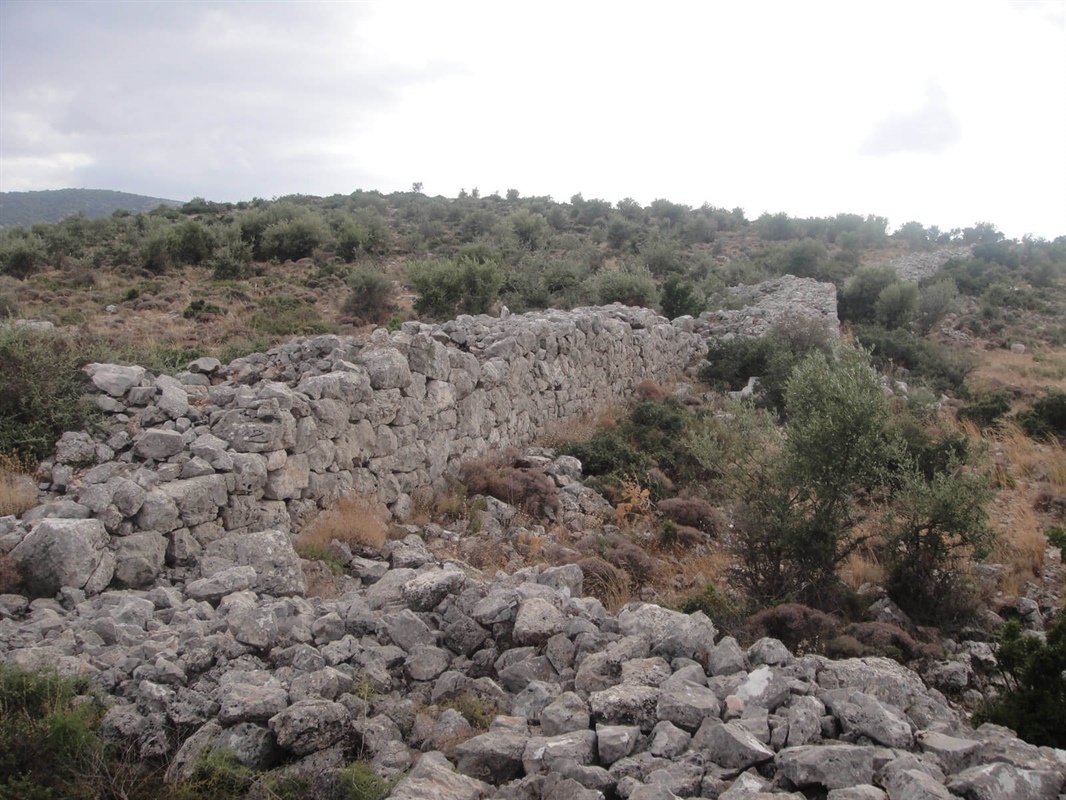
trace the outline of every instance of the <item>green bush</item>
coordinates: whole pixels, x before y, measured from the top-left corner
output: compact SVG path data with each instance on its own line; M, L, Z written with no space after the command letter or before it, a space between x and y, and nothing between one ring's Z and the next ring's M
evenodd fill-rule
M153 274L159 275L167 271L172 264L172 256L167 233L162 230L158 230L146 237L141 246L142 267Z
M1066 440L1066 392L1052 389L1043 397L1034 402L1032 408L1018 413L1017 420L1028 435L1033 438L1041 438L1056 437L1062 440Z
M436 318L448 318L462 313L479 314L488 312L495 301L502 283L502 276L498 267L493 261L482 261L472 257L462 256L456 259L442 259L418 262L410 265L407 271L408 280L420 295L414 306L419 313Z
M300 259L310 257L315 249L323 244L327 237L326 228L319 218L308 214L268 226L263 232L260 250L264 258L281 261Z
M960 410L957 415L960 420L968 420L983 428L988 428L993 426L1005 415L1010 411L1010 403L1006 391L999 391L983 395L979 397Z
M996 698L986 701L974 716L973 725L989 722L1009 727L1025 740L1037 745L1066 749L1066 609L1047 632L1045 641L1024 632L1017 621L1009 621L997 636L997 661L1008 686Z
M896 282L882 289L875 304L875 317L878 323L889 330L903 327L909 323L913 317L918 303L918 288L915 284L907 282Z
M387 781L375 773L370 765L363 761L355 761L341 771L337 776L335 788L335 796L340 800L385 800L399 780Z
M47 800L84 797L83 789L105 760L105 746L97 734L104 711L103 705L88 697L86 702L78 701L91 692L87 679L65 677L49 671L26 672L0 663L0 797L27 800Z
M760 604L773 604L791 600L821 607L833 605L844 593L835 569L853 552L858 543L851 526L856 490L881 484L891 453L887 401L862 349L841 347L833 359L815 351L796 366L786 386L785 401L788 418L781 452L756 465L757 469L741 487L743 505L737 510L734 551L739 563L734 575L739 585Z
M856 325L854 329L855 338L865 347L870 348L874 365L882 369L891 368L904 368L916 378L924 381L936 390L963 393L965 377L977 367L977 357L969 350L941 345L920 339L908 330L898 329L890 331L875 325Z
M81 368L92 359L90 350L76 339L54 332L36 332L4 326L0 330L0 430L0 453L31 461L41 460L51 452L58 437L64 432L84 428L93 418L92 406L84 394L87 378Z
M337 254L347 262L352 262L361 254L377 255L387 251L391 238L387 221L379 214L371 209L364 208L358 210L342 224L337 233Z
M647 268L642 265L628 264L619 269L602 271L593 279L597 301L602 304L620 303L624 305L650 308L655 306L658 294L655 282Z
M181 223L169 232L167 238L167 246L172 259L179 264L186 264L199 265L210 259L216 247L216 243L209 229L198 222L190 219Z
M795 317L782 320L765 335L757 339L738 337L731 340L715 340L710 343L706 359L708 363L702 367L700 379L719 390L737 391L743 388L751 377L758 377L757 401L759 405L779 412L783 411L785 386L797 364L812 352L829 353L831 348L828 330L815 318Z
M249 327L258 334L273 336L306 335L310 336L333 332L336 327L322 319L320 312L313 304L303 299L286 294L280 294L260 300L259 309L249 320Z
M590 476L605 476L624 473L635 474L646 468L647 461L644 455L631 446L620 432L612 430L600 430L587 441L564 444L559 450L560 454L574 456L582 462L583 474Z
M342 313L358 322L376 324L384 323L391 317L394 309L394 299L395 290L392 282L379 271L372 268L357 268L347 281L351 292L342 305Z
M967 558L984 558L995 536L987 522L987 506L992 498L987 479L984 475L960 471L957 463L952 463L929 479L915 466L902 479L902 487L897 491L893 510L895 519L891 525L886 548L890 572L887 588L890 597L917 622L942 625L962 623L971 616L976 606L976 597L972 584L962 575L961 568Z
M856 323L871 323L877 321L878 307L878 300L884 290L893 285L899 283L899 279L894 269L887 266L859 267L839 292L838 311L841 320Z
M663 283L661 291L661 305L663 315L671 320L685 315L697 317L705 310L706 302L692 286L675 275L670 277Z
M933 283L923 287L919 295L915 312L915 322L918 333L923 336L929 333L936 324L945 316L957 307L959 291L953 279L949 278L939 278Z
M47 256L44 244L40 237L27 233L22 229L18 228L10 232L0 240L0 274L4 274L23 281L35 272L45 263Z
M175 787L175 800L199 800L204 797L214 800L241 800L256 780L256 773L241 763L234 752L220 747L209 751L197 762L189 779Z
M220 307L201 298L192 300L183 313L183 318L199 320L203 315L216 315L220 316L224 313Z

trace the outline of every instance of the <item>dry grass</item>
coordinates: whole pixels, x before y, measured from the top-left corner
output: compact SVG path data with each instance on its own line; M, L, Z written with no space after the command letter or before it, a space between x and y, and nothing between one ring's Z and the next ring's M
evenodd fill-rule
M37 505L37 493L35 481L27 468L7 457L0 455L0 516L15 515L20 515Z
M887 577L887 571L872 548L863 548L852 553L839 571L842 579L851 590L856 591L865 584L883 585Z
M980 351L980 364L967 380L976 394L1005 390L1015 401L1039 397L1050 388L1066 389L1066 348L1057 347L1018 354L1002 348Z
M389 531L389 512L379 500L355 495L347 495L331 508L323 512L304 528L299 538L299 544L329 546L334 539L355 548L378 550L384 545Z
M990 511L992 525L1001 535L990 556L990 561L1004 565L1005 569L1000 581L999 590L1011 595L1025 594L1025 583L1040 579L1046 554L1047 542L1039 519L1026 495L1019 492L1000 492Z
M593 414L583 414L550 422L534 441L534 446L556 449L568 443L583 442L591 438L603 427L615 427L617 420L626 416L627 412L624 407L614 406Z

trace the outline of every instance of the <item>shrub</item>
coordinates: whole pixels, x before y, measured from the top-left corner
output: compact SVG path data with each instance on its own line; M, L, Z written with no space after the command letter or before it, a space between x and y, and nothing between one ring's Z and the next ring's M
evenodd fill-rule
M657 503L656 507L659 512L669 520L679 525L695 528L709 534L716 533L720 525L720 513L708 502L699 498L688 498L676 497L662 500Z
M707 583L701 590L686 597L679 605L679 610L687 614L702 612L711 619L721 628L726 630L735 629L740 622L749 616L749 610L744 604L720 591L713 583Z
M769 603L792 599L816 605L835 604L842 590L835 570L859 544L850 527L855 490L880 484L891 452L887 425L888 404L861 348L841 347L833 360L816 351L797 366L786 386L786 409L789 416L781 456L760 465L760 470L744 487L743 505L737 511L734 551L739 561L734 574L740 585L758 602Z
M993 699L986 701L974 716L974 725L989 722L1006 726L1017 732L1020 737L1034 744L1066 749L1066 609L1047 631L1046 642L1024 632L1017 621L1009 621L997 635L997 660L1008 688Z
M858 268L839 293L839 315L841 320L852 322L874 322L877 318L877 302L883 290L899 282L895 269L887 266L871 266Z
M594 280L596 297L600 304L620 303L627 306L654 307L658 294L654 280L647 268L642 265L626 265L619 269L602 271Z
M91 359L76 339L56 333L31 331L9 327L0 327L0 423L0 452L22 460L35 462L45 457L52 449L56 440L64 431L81 429L93 419L92 405L84 395L87 378L80 368Z
M585 476L603 476L624 473L638 473L646 469L647 461L645 457L630 445L617 430L600 430L588 441L567 443L559 449L560 454L573 456L580 460Z
M378 550L384 545L388 532L389 511L378 501L351 493L339 500L336 504L320 514L304 528L298 541L301 546L309 548L311 552L318 553L328 549L333 539L359 550Z
M24 280L34 273L45 261L47 257L44 243L38 236L27 233L21 229L16 229L0 240L0 274L5 274L20 280Z
M829 277L829 262L828 253L824 244L813 239L804 239L787 245L779 257L779 269L782 273L794 275L798 277L812 278L823 280Z
M255 781L256 773L241 763L233 751L222 748L216 748L208 751L196 764L189 780L175 787L176 800L196 800L209 797L215 800L241 800Z
M795 366L809 354L815 352L829 353L830 347L829 335L824 325L814 318L800 316L785 319L778 323L763 337L756 339L737 337L731 340L715 340L708 346L707 361L700 374L701 380L721 390L736 391L743 388L751 377L759 377L757 396L760 405L779 411L783 410L785 386Z
M661 305L663 315L671 320L684 315L696 317L705 310L706 302L690 284L681 280L678 276L671 276L663 283L661 293Z
M928 479L915 468L903 477L893 508L895 518L889 527L886 550L891 569L887 587L890 597L915 620L924 623L951 624L963 621L971 614L975 606L974 591L960 571L965 560L986 555L995 537L987 523L987 506L992 497L986 476L962 471L954 464Z
M334 796L339 800L385 800L389 795L397 780L387 781L375 773L370 765L363 761L355 761L338 773L336 780Z
M554 515L559 509L558 493L554 481L539 467L525 462L515 450L509 449L494 456L480 460L464 462L460 471L460 478L468 493L492 496L506 503L521 508L531 515L540 516L547 511Z
M834 617L818 610L796 603L787 603L765 609L748 618L741 627L745 635L753 640L765 637L772 637L780 640L791 650L821 651L829 641L840 633L841 627L840 621Z
M259 250L262 257L281 261L288 260L297 260L311 256L314 250L325 242L327 235L326 228L320 219L308 212L294 218L269 225L263 232Z
M347 262L353 261L361 254L380 254L387 250L391 236L386 220L374 210L364 208L358 210L342 224L337 234L337 254Z
M1034 402L1032 408L1018 413L1017 420L1027 435L1033 438L1039 438L1056 437L1066 442L1066 392L1052 389L1043 397Z
M183 313L183 318L200 320L203 315L214 315L221 316L223 313L220 307L201 298L192 300Z
M167 239L167 246L173 260L179 264L188 264L199 265L208 260L211 256L216 246L214 238L209 230L197 221L189 219L181 223L169 232Z
M999 391L983 395L970 403L958 412L957 417L961 420L968 420L983 428L990 428L1001 418L1010 411L1010 405L1006 391Z
M305 335L315 335L332 332L334 326L323 320L317 308L305 299L286 294L280 294L261 299L259 309L249 320L249 327L257 333L274 336Z
M902 367L918 378L923 379L935 390L961 392L967 375L977 367L977 357L969 350L952 348L919 339L908 330L900 329L889 331L874 325L858 325L854 327L855 338L865 347L870 348L873 364L879 368Z
M371 268L359 268L353 272L348 281L351 292L344 302L341 309L342 313L355 321L363 323L380 324L388 320L394 311L394 299L395 289L393 283L379 271Z
M543 246L547 235L548 224L546 218L541 214L523 209L519 209L511 214L507 219L517 239L523 247L529 250L535 250Z
M913 317L918 301L918 288L915 284L907 282L896 282L882 289L878 296L874 309L876 321L888 330L904 327Z
M77 788L82 781L87 781L104 761L105 747L97 733L105 709L96 701L80 702L83 696L89 694L89 684L86 678L69 678L47 670L27 672L0 663L0 796L30 800L84 796Z
M418 313L437 318L446 318L462 313L479 314L488 312L495 301L502 283L502 276L499 269L493 261L482 261L477 258L464 256L454 260L444 259L414 263L408 267L407 278L420 295L414 306Z
M171 267L172 257L166 232L158 229L156 232L148 236L141 245L142 266L148 271L157 275L164 273Z
M951 277L938 279L930 285L924 287L918 297L915 316L915 322L918 333L923 336L929 333L936 324L945 316L956 308L958 300L958 289Z

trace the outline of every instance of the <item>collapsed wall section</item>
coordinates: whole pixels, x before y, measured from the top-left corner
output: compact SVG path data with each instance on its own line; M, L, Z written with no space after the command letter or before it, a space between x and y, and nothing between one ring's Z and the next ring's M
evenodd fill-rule
M225 367L212 359L201 359L179 376L153 376L139 367L89 366L97 407L108 416L107 432L92 439L87 433L65 433L46 472L57 498L25 514L23 526L47 517L93 518L110 534L117 584L147 586L164 565L197 565L224 536L270 529L292 531L347 493L377 496L402 517L410 510L413 491L440 484L463 460L512 445L526 445L555 422L600 410L626 400L639 381L672 379L703 352L703 340L645 309L609 306L494 318L464 316L440 326L409 322L393 333L380 329L363 339L328 336L295 340L270 351L238 359Z

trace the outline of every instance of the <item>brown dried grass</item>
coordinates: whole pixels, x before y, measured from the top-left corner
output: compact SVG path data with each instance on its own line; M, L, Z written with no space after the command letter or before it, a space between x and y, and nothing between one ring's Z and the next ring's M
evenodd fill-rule
M0 455L0 516L14 515L19 516L37 505L37 493L35 481L26 466L6 456Z
M389 512L378 499L349 494L341 499L337 504L321 513L305 527L300 536L300 544L307 544L328 546L335 540L353 547L374 550L380 549L385 543L389 530Z

